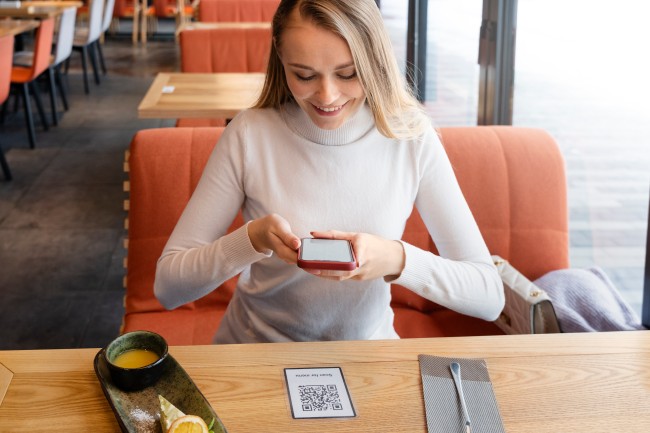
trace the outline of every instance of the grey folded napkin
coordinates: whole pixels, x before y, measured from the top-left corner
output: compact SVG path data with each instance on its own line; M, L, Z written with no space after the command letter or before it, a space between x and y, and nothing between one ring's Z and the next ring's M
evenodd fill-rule
M455 362L460 363L464 395L471 424L471 433L505 433L485 361L481 359L453 358L440 357L428 355L418 355L422 379L427 423L429 433L465 433L465 423L459 398L450 370L450 363Z

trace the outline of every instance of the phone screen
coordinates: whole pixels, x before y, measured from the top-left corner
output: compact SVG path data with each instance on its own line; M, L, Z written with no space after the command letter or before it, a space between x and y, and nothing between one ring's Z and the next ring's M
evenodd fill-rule
M304 238L306 239L302 239L301 256L300 255L301 260L310 261L354 262L354 260L349 241L345 240L321 239Z

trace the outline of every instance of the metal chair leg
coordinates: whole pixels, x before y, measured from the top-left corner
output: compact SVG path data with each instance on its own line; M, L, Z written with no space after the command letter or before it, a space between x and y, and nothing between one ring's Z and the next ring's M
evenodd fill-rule
M88 50L89 56L93 70L93 71L95 82L98 86L100 83L100 79L98 71L98 67L96 57L96 51L97 53L96 47L98 43L98 41L95 42L88 45Z
M11 181L12 180L12 176L11 171L7 162L3 151L1 145L0 148L0 165L2 168L4 175L4 176L7 181Z
M65 111L69 111L69 107L66 92L63 81L61 75L60 68L61 70L61 63L55 67L54 74L55 79L64 108Z
M40 92L36 82L32 81L28 85L32 92L34 96L41 121L43 125L44 130L49 130L49 124L48 124L41 98L40 97Z
M103 75L107 75L107 70L105 64L105 60L103 55L103 51L101 46L102 44L98 41L96 45L98 53L98 55Z
M25 114L26 124L28 131L28 135L30 146L33 150L35 147L35 131L32 113L29 93L28 84L26 83L21 84L22 90L22 97L25 109Z
M82 65L84 84L84 89L86 94L89 94L89 86L87 68L87 62L86 58L88 53L87 50L87 46L83 46L80 50L81 50L81 55Z
M2 107L0 111L0 124L4 125L4 123L6 115L8 105L8 101L6 99L5 101L2 105Z
M58 126L58 115L56 103L56 89L53 66L48 67L48 85L50 93L50 103L53 125Z

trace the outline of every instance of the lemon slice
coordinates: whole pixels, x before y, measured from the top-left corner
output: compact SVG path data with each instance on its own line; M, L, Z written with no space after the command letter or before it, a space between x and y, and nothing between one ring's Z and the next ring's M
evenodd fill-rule
M186 415L170 402L160 395L158 395L159 400L160 404L160 420L163 432L168 432L173 422L178 419Z
M172 423L167 433L209 433L208 427L202 418L194 415L186 415L178 418Z

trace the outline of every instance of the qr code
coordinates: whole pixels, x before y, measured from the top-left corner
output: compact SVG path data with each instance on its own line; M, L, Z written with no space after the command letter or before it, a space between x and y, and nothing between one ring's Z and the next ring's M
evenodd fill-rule
M343 409L340 399L337 387L336 385L301 385L298 387L302 408L305 411L316 411L339 410Z

